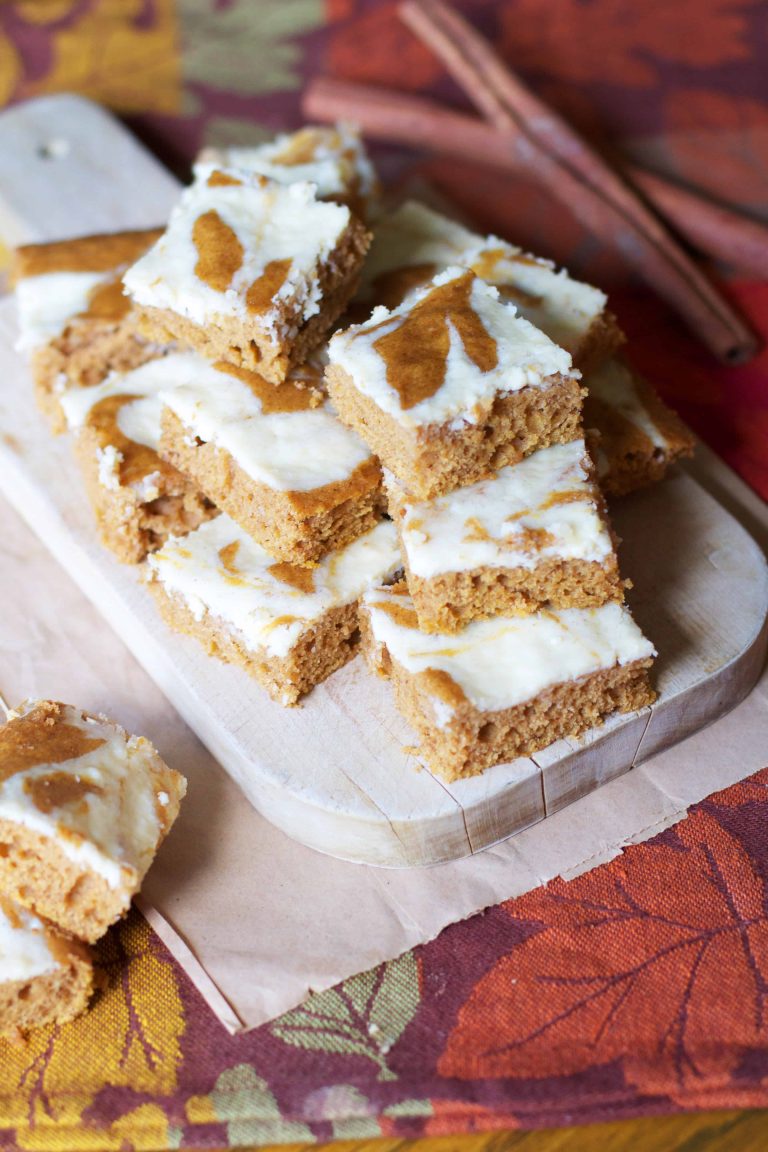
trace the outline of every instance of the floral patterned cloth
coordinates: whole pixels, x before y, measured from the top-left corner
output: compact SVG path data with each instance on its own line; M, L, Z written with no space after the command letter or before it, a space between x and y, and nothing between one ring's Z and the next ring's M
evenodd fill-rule
M412 1137L470 1130L549 1126L697 1108L766 1106L768 1093L768 773L767 769L695 806L681 823L574 881L557 881L445 930L436 941L342 984L245 1036L228 1036L138 913L107 937L99 949L106 985L85 1017L65 1027L39 1030L22 1046L0 1041L0 1149L214 1148L387 1136Z
M435 942L351 980L244 1037L228 1037L140 916L134 915L99 946L105 984L89 1014L69 1026L35 1032L24 1045L0 1041L0 1148L87 1149L211 1147L561 1124L689 1108L758 1106L768 1104L768 770L697 805L679 825L569 884L559 881L446 930ZM8 0L0 5L0 104L61 90L76 90L115 109L182 174L201 143L252 142L300 122L300 87L316 71L419 90L462 104L437 63L398 22L391 0ZM462 6L541 93L590 136L758 216L768 216L768 26L758 0L703 0L643 6L629 0L547 0L543 20L541 0L475 0ZM476 220L610 288L635 359L701 434L763 495L768 497L768 353L743 368L720 369L660 303L629 282L617 256L598 249L567 215L528 181L382 146L375 155L388 182L416 174L427 178ZM728 290L768 336L768 286L734 280Z

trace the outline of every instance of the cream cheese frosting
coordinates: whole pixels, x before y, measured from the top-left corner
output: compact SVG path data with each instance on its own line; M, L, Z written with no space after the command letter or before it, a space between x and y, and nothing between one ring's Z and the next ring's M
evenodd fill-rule
M275 490L305 492L347 479L370 456L370 452L357 435L342 424L322 396L305 388L298 393L290 383L278 386L268 383L258 390L248 381L259 382L252 374L234 375L223 366L219 369L202 358L189 355L182 385L161 393L162 401L195 437L228 453L250 478ZM280 410L280 396L292 390L285 404L286 410ZM291 400L306 398L306 406L292 406Z
M101 383L88 387L69 390L60 399L70 431L77 432L88 422L89 415L100 402L122 396L132 398L120 407L116 420L119 429L128 439L156 451L159 444L162 406L161 391L183 379L187 363L193 359L192 354L174 353L169 356L148 362L125 373L113 372Z
M120 276L149 246L160 235L156 229L137 232L105 233L49 243L26 245L17 249L15 261L15 291L19 324L18 350L33 350L61 336L74 321L85 320L110 325L119 324L130 309L129 301L121 293Z
M123 282L129 295L140 305L173 311L200 325L231 319L253 322L270 335L274 343L320 310L318 272L337 246L352 217L347 206L316 200L314 185L305 182L282 185L241 169L219 169L201 164L195 182L184 191L169 220L168 227L157 243L124 274Z
M356 199L371 196L377 185L376 175L357 130L350 124L340 123L332 127L307 126L294 133L277 135L274 140L252 147L207 148L201 154L193 170L196 176L210 165L233 167L256 173L280 183L312 182L316 187L316 193L319 199Z
M500 300L497 290L463 268L450 267L433 279L430 284L409 294L404 303L391 311L383 307L376 308L368 322L337 333L328 344L329 363L346 371L356 388L407 429L455 422L479 423L485 419L495 397L529 387L546 388L556 375L579 377L572 369L570 355L526 320L516 315L515 307Z
M442 573L474 570L481 567L534 569L541 560L552 557L603 562L613 551L610 533L599 512L583 439L541 449L517 464L504 467L488 479L428 501L415 501L391 474L384 474L411 573L427 580Z
M40 918L7 899L0 898L0 983L31 980L50 973L62 966L50 946L49 932Z
M668 442L651 417L635 384L633 375L629 368L619 360L611 359L590 374L584 382L589 392L608 406L616 410L623 418L636 427L650 440L654 447L664 450L668 449Z
M156 754L147 740L131 736L104 718L90 716L63 704L55 722L49 725L32 704L20 708L17 718L0 730L0 818L23 826L53 841L64 856L100 875L113 890L123 890L126 905L150 863L167 826L156 780Z
M293 565L278 563L224 513L181 539L172 539L147 559L151 579L161 583L166 594L180 598L198 621L208 614L238 633L249 649L265 651L270 657L284 657L307 628L311 627L330 609L356 601L366 590L391 577L402 566L393 523L384 521L343 549L326 556L314 569L297 569Z
M358 300L373 303L387 303L400 284L405 287L414 282L413 270L423 270L422 282L452 264L470 268L485 281L498 287L517 307L520 314L544 332L557 344L573 353L591 326L602 315L607 303L607 296L597 288L571 278L565 270L558 271L551 262L535 257L493 235L485 237L472 232L441 214L415 201L409 201L379 221L365 265Z
M80 271L45 273L20 279L15 288L19 329L16 350L27 351L41 346L61 335L73 318L87 311L93 292L102 284L113 278L113 274Z
M387 649L392 659L413 675L432 670L446 674L475 708L483 712L500 712L532 699L552 686L655 655L653 645L644 637L625 606L612 602L595 609L546 610L527 617L499 617L473 622L456 635L426 634L418 630L410 598L386 588L369 591L363 599L375 643ZM436 713L443 725L449 722L454 708L443 699L436 698Z

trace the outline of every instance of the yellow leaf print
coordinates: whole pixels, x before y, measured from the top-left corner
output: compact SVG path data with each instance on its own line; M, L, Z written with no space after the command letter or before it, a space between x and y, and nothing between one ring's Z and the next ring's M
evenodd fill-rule
M96 997L88 1013L70 1024L33 1031L25 1044L16 1045L0 1039L0 1128L16 1128L18 1147L36 1152L62 1146L62 1133L80 1128L82 1114L104 1087L124 1087L156 1096L170 1095L175 1088L180 1057L180 1040L184 1027L183 1011L171 964L157 957L152 950L148 925L135 914L118 929L114 929L99 946L99 958L108 986ZM71 1145L84 1148L88 1146L84 1131ZM115 1132L114 1147L119 1149L126 1133Z
M182 1130L169 1124L167 1116L158 1104L144 1104L125 1114L112 1124L103 1137L100 1147L119 1150L129 1148L136 1152L154 1152L158 1149L179 1148L183 1134Z
M16 13L28 23L44 25L55 23L65 18L76 8L78 0L29 0L18 0L15 6Z
M0 106L7 104L13 96L19 83L22 71L21 63L16 49L12 42L0 31Z
M154 112L174 115L180 111L181 85L175 0L155 0L153 21L146 26L137 21L143 8L143 0L103 0L93 5L72 24L51 31L52 68L42 79L26 86L25 95L32 96L61 91L75 91L121 112Z

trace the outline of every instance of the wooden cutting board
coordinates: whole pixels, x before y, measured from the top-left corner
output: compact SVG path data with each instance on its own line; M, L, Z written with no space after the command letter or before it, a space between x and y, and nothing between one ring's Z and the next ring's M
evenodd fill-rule
M421 766L411 750L418 738L395 710L389 685L368 675L359 658L314 691L300 709L287 710L272 702L243 671L210 659L193 640L170 633L161 622L138 569L119 565L100 545L67 437L52 439L34 406L27 364L14 350L15 322L13 301L0 304L0 489L55 555L256 808L288 834L313 848L350 860L386 866L427 865L472 854L523 829L722 715L742 699L754 684L763 662L768 634L768 575L763 555L744 529L689 476L681 472L661 486L623 501L615 510L615 524L623 539L622 569L636 584L630 600L638 621L659 649L657 704L637 714L612 718L600 729L459 783L445 785ZM0 115L0 233L10 242L45 240L92 231L147 226L163 222L179 186L108 114L77 97L52 97Z

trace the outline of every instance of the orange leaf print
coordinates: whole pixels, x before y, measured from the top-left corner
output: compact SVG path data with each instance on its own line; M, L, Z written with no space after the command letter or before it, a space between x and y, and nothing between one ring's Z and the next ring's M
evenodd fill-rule
M441 74L443 68L436 59L405 27L397 15L397 3L386 0L335 29L329 52L329 68L335 75L351 80L417 90L426 86Z
M432 1115L425 1121L423 1135L431 1137L453 1135L458 1131L465 1133L502 1129L507 1131L520 1127L518 1118L512 1112L500 1111L498 1107L491 1108L471 1101L438 1099L433 1100Z
M768 932L763 885L741 846L705 811L693 813L666 842L632 847L624 858L569 883L559 880L508 905L515 918L540 924L540 929L500 961L473 991L448 1042L438 1070L443 1076L537 1078L578 1073L594 1067L620 1064L626 1081L645 1093L661 1093L683 1101L699 1094L704 1099L721 1090L745 1053L768 1042Z
M708 803L712 803L725 808L735 808L752 802L765 803L768 798L768 767L747 779L739 782L722 791L708 797Z
M768 196L768 107L762 102L702 88L674 89L665 100L665 152L676 164L682 179L726 203L763 210Z
M635 0L603 0L599 3L584 3L580 0L549 0L546 22L541 19L541 0L517 0L504 6L501 18L503 48L513 66L577 82L589 83L594 81L646 88L659 82L663 65L671 62L689 66L708 67L751 57L743 0L698 0L695 20L688 5L671 3L666 0L647 0L639 5Z

